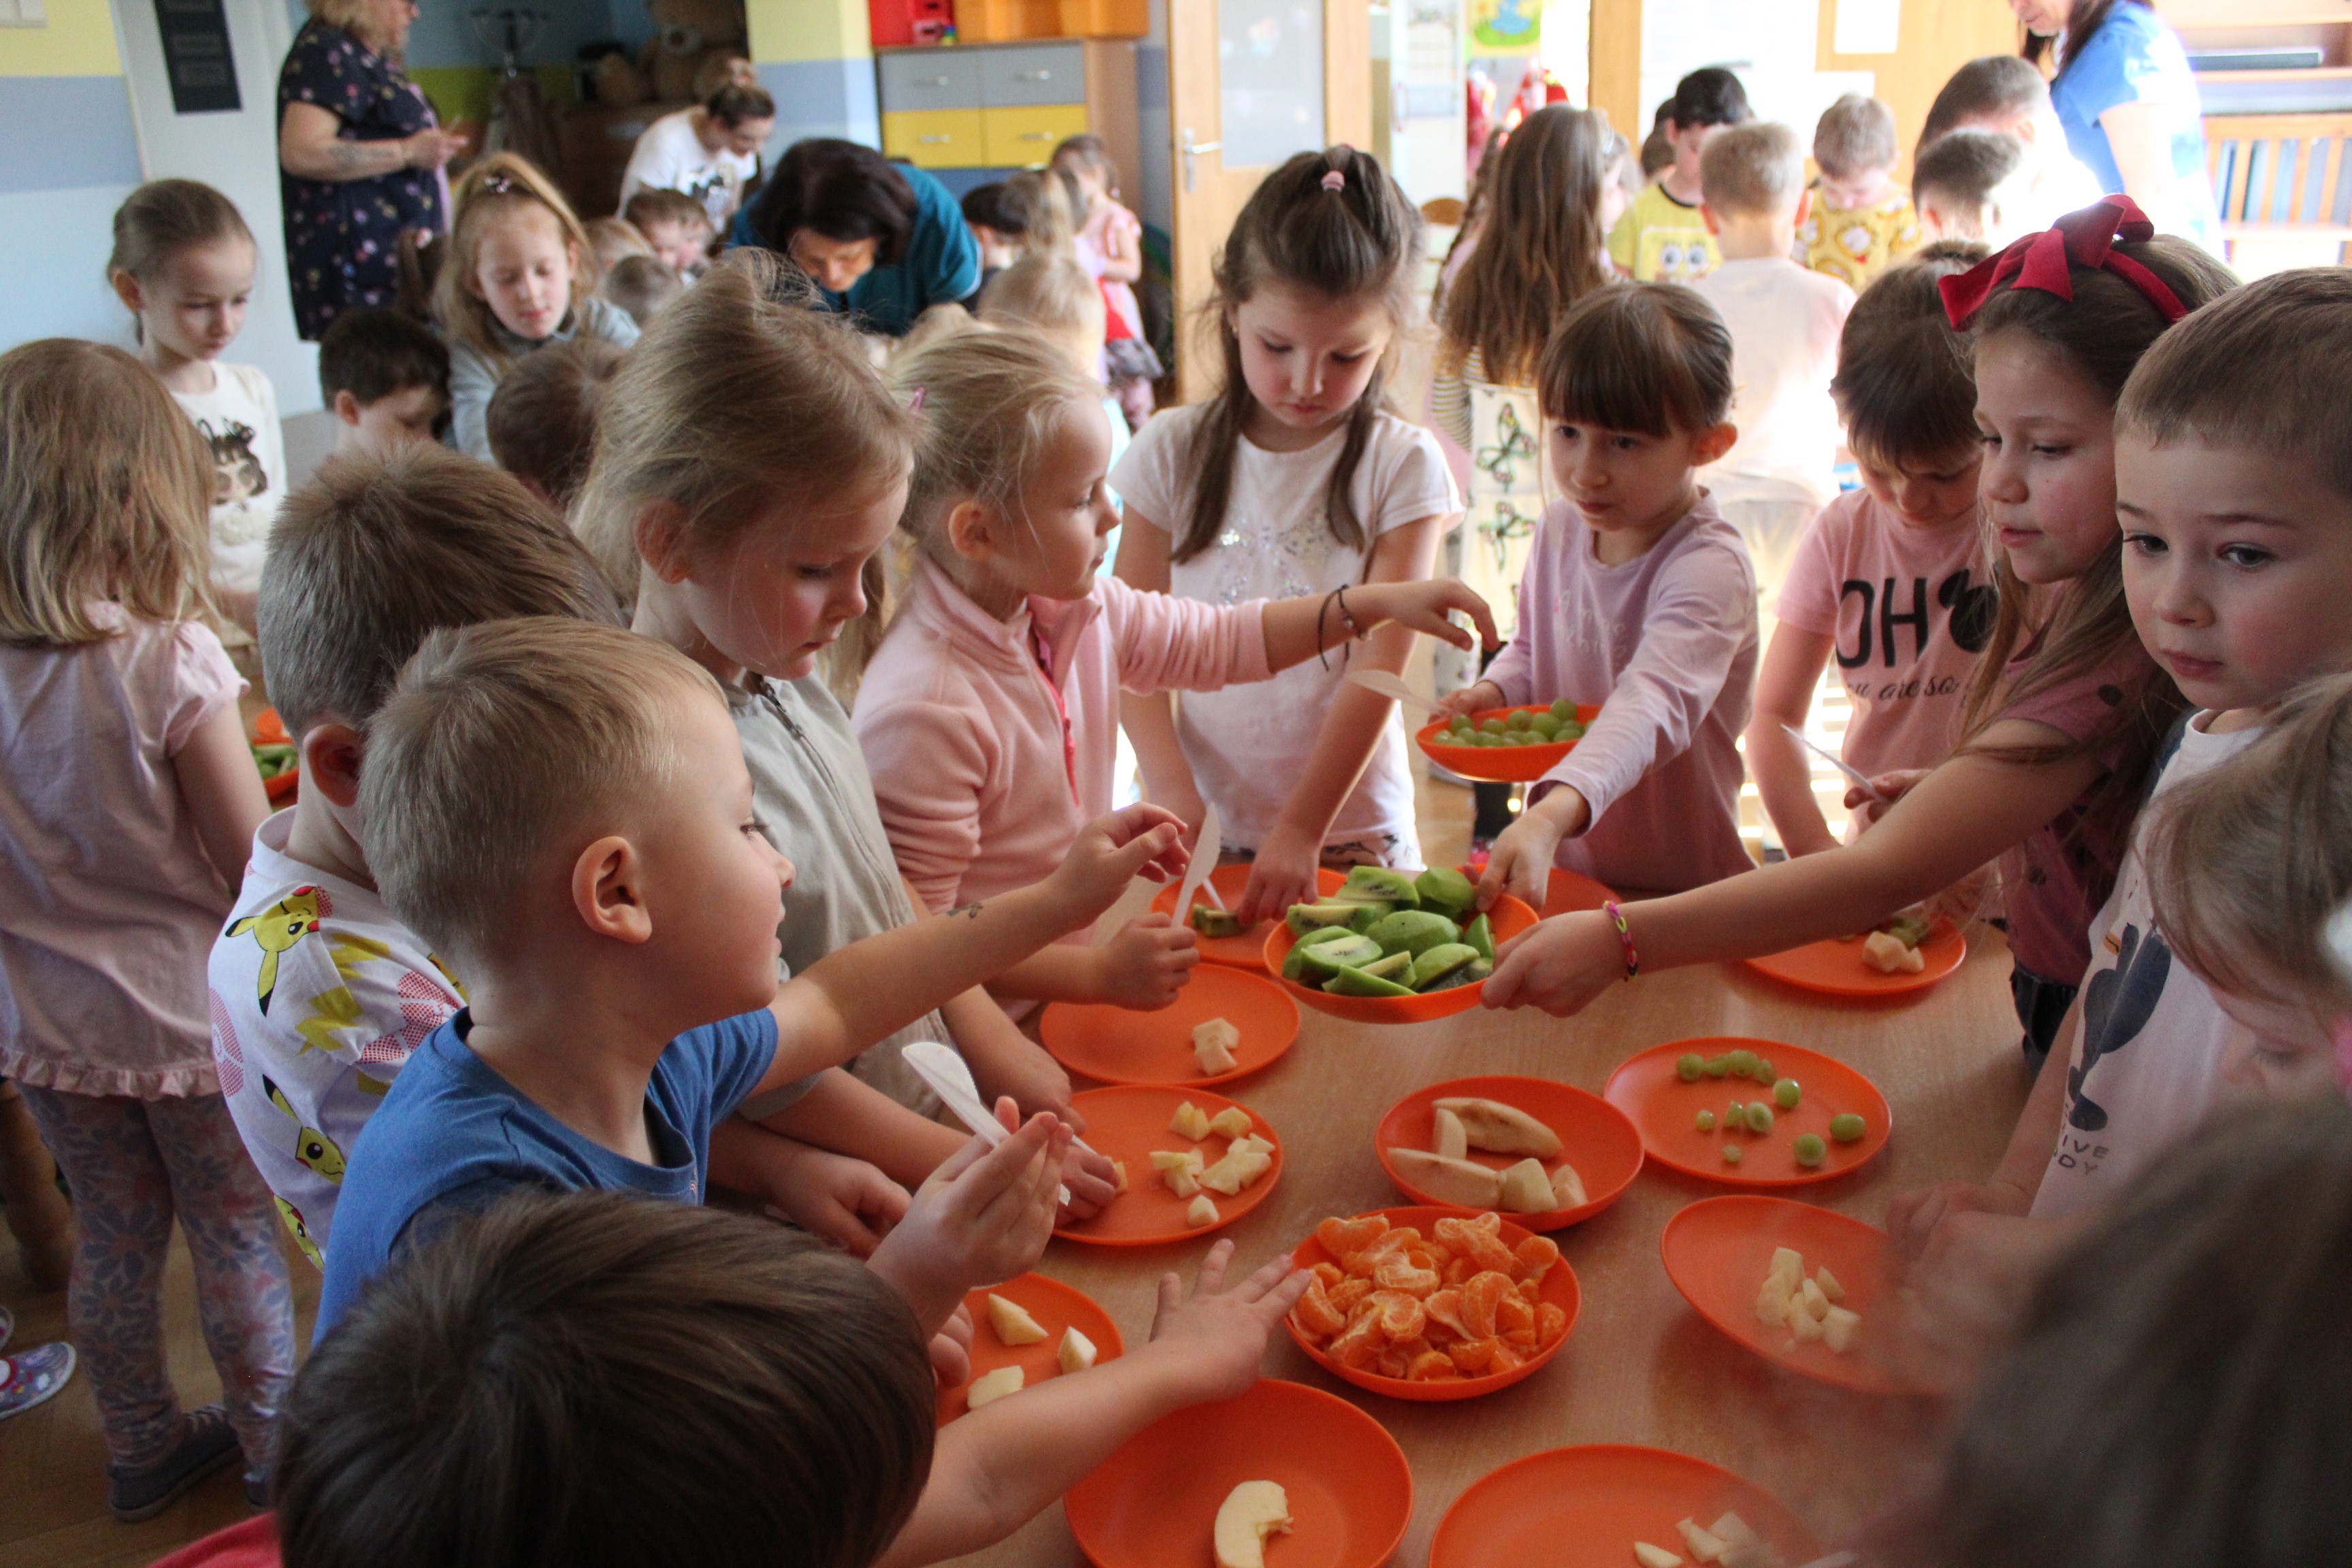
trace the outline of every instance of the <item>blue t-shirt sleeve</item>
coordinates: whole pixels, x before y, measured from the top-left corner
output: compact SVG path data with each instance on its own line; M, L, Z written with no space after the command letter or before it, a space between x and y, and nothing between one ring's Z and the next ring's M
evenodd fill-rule
M698 1046L691 1055L707 1079L704 1088L712 1123L731 1113L751 1095L772 1065L779 1040L774 1015L765 1008L734 1016L690 1032Z
M2091 123L2117 105L2158 99L2166 64L2158 47L2163 25L2144 6L2128 3L2117 5L2067 67L2053 92L2063 94L2077 117Z

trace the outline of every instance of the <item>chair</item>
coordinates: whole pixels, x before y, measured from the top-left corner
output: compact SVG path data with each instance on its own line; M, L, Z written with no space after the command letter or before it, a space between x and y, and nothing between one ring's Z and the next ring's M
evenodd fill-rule
M2211 181L2221 222L2225 258L2244 277L2252 278L2294 267L2343 264L2345 245L2352 240L2352 162L2345 157L2347 137L2352 135L2352 112L2206 117L2204 121Z

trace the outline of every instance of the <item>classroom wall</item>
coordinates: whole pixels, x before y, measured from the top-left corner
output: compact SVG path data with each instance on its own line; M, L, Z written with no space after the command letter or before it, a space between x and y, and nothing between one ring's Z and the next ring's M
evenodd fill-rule
M125 342L125 317L102 281L112 211L142 177L130 98L107 0L47 0L46 28L0 28L0 349L37 337L62 334Z
M795 141L814 136L843 138L878 147L881 142L878 98L866 0L746 0L751 57L762 84L777 102L779 113L765 155L771 164Z

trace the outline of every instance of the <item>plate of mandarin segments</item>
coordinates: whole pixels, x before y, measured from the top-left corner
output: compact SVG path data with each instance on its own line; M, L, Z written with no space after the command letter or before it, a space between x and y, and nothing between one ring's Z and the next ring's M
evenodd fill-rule
M1180 1242L1211 1234L1255 1209L1270 1194L1283 1173L1283 1155L1278 1138L1265 1119L1235 1101L1196 1089L1139 1085L1085 1090L1072 1097L1072 1105L1086 1121L1085 1142L1106 1157L1124 1163L1128 1186L1102 1212L1089 1219L1057 1226L1055 1235L1068 1240L1110 1246L1144 1246ZM1273 1142L1271 1169L1234 1194L1207 1192L1219 1215L1209 1226L1192 1226L1186 1216L1192 1198L1176 1194L1150 1163L1155 1150L1176 1153L1197 1150L1208 1165L1222 1158L1232 1141L1216 1132L1198 1141L1174 1132L1171 1121L1188 1100L1212 1120L1226 1110L1239 1110L1251 1118L1254 1135Z
M1276 920L1260 921L1239 934L1229 937L1198 936L1198 950L1204 962L1255 971L1264 970L1265 939ZM1242 861L1218 867L1207 879L1228 911L1239 905L1247 884L1252 863ZM1317 872L1318 895L1327 898L1337 891L1346 879L1342 873L1323 868ZM1155 913L1172 914L1177 887L1163 888L1149 908ZM1212 908L1207 899L1196 894L1195 908Z
M1413 1478L1402 1448L1377 1420L1335 1394L1290 1382L1262 1379L1238 1399L1181 1409L1138 1434L1072 1489L1065 1499L1067 1521L1080 1549L1097 1568L1207 1568L1213 1562L1213 1527L1219 1507L1236 1486L1250 1480L1273 1480L1285 1490L1293 1528L1273 1538L1266 1553L1276 1568L1379 1568L1400 1546L1412 1511Z
M1198 964L1171 1005L1153 1011L1138 1011L1106 1004L1052 1003L1043 1010L1038 1031L1045 1049L1068 1070L1110 1084L1204 1085L1230 1082L1264 1069L1285 1054L1296 1040L1301 1021L1296 1002L1262 973ZM1231 1071L1202 1074L1193 1049L1192 1029L1221 1017L1240 1032Z
M1579 1316L1581 1295L1575 1276L1554 1243L1496 1214L1419 1206L1385 1209L1349 1218L1327 1218L1293 1252L1294 1262L1318 1276L1285 1324L1306 1354L1333 1374L1372 1392L1415 1403L1454 1401L1489 1394L1531 1376L1555 1357Z
M1865 1164L1884 1147L1891 1131L1891 1111L1884 1097L1865 1076L1834 1058L1782 1042L1740 1037L1704 1037L1666 1043L1631 1057L1613 1072L1603 1095L1639 1128L1648 1159L1692 1176L1732 1186L1768 1188L1794 1186L1831 1180ZM1776 1079L1769 1085L1732 1072L1685 1081L1678 1063L1686 1054L1706 1060L1748 1051L1769 1063ZM1762 1103L1769 1112L1766 1131L1729 1125L1730 1107ZM1832 1122L1844 1113L1862 1117L1862 1136L1843 1142L1832 1134ZM1798 1163L1798 1139L1810 1135L1822 1141L1822 1161L1811 1167ZM1775 1093L1783 1079L1797 1082L1798 1104L1792 1109L1780 1104ZM1702 1110L1714 1118L1715 1127L1704 1131L1696 1123ZM1726 1153L1731 1148L1739 1152L1736 1163Z
M1785 984L1819 994L1849 998L1870 998L1904 994L1934 986L1957 970L1968 956L1967 940L1949 920L1937 916L1931 923L1928 937L1917 948L1924 963L1920 972L1887 973L1873 967L1864 959L1863 939L1827 939L1767 956L1744 960L1747 966Z
M938 1394L937 1419L941 1426L967 1412L966 1397L972 1381L1007 1366L1021 1366L1026 1389L1062 1373L1057 1355L1065 1330L1075 1329L1096 1347L1097 1366L1123 1354L1123 1342L1115 1323L1093 1300L1061 1281L1033 1272L992 1288L969 1291L963 1302L974 1324L970 1374L964 1382ZM1046 1333L1042 1342L1019 1346L1008 1345L992 1331L987 1300L993 1293L1024 1309Z
M1635 1541L1661 1547L1682 1561L1694 1555L1677 1527L1686 1518L1703 1528L1735 1512L1785 1563L1807 1563L1820 1556L1820 1544L1801 1521L1771 1495L1727 1469L1674 1451L1633 1445L1593 1445L1548 1450L1508 1463L1466 1488L1446 1512L1432 1540L1428 1568L1630 1568Z
M1442 1199L1410 1184L1391 1158L1391 1148L1433 1149L1435 1100L1454 1097L1488 1099L1517 1108L1546 1125L1562 1141L1562 1153L1543 1161L1548 1176L1565 1163L1574 1168L1586 1191L1588 1202L1573 1208L1508 1215L1513 1223L1534 1233L1555 1230L1590 1217L1611 1205L1629 1188L1644 1162L1641 1132L1622 1111L1597 1095L1549 1079L1489 1075L1430 1085L1401 1100L1385 1113L1375 1133L1375 1155L1397 1188L1417 1204L1445 1207ZM1528 1156L1472 1150L1465 1158L1498 1171Z

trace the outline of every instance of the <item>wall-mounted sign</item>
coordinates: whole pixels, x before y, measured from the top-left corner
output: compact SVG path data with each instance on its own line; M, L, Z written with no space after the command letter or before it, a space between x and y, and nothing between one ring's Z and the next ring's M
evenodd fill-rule
M175 113L183 114L239 110L242 106L223 0L153 0Z

